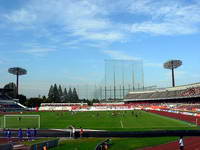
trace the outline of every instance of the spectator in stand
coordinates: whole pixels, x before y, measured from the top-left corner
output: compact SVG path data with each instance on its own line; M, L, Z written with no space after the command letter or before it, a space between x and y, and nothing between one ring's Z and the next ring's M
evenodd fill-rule
M11 132L9 128L6 132L6 136L7 136L9 143L11 140Z
M7 135L7 131L4 127L3 131L3 135L6 139Z
M179 146L180 150L184 150L184 144L183 137L181 135L179 141Z
M31 132L30 128L28 128L26 133L27 135L28 140L31 141Z
M75 131L76 133L75 127L71 125L70 128L70 138L75 138Z
M83 129L84 128L80 127L80 131L79 135L80 133L80 139L83 135Z
M19 141L22 141L23 135L22 129L20 128L19 127L18 134Z
M35 127L33 130L33 139L36 139L37 133L37 131Z
M108 146L106 142L105 142L103 143L102 144L102 149L104 150L108 150Z

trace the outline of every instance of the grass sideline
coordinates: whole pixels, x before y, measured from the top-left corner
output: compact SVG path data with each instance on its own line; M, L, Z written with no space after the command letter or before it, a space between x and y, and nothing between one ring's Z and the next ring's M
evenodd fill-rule
M36 144L38 144L43 142L59 139L57 138L41 138L31 141L25 141L21 143L25 145L27 146L30 146Z
M149 147L162 144L173 141L178 139L178 137L156 137L154 138L112 138L112 144L109 150L134 150L142 148ZM75 140L73 139L68 139L64 140L59 143L58 147L54 148L51 149L54 150L76 150L90 150L95 148L98 143L105 140L105 138L83 138Z
M35 114L40 115L41 121L41 129L63 129L68 127L71 125L75 126L77 128L81 127L87 129L109 130L110 131L136 131L159 130L176 130L181 129L179 130L190 129L199 129L199 127L197 127L192 124L182 121L150 113L143 111L139 111L134 110L136 111L114 111L92 112L77 112L72 114L71 112L28 112L23 114L29 115L27 114L33 115ZM23 121L24 120L23 119L19 121L19 120L15 118L16 119L10 120L10 124L12 124L16 126L15 128L19 128L21 123L23 122L24 128L33 128L31 127L30 126L30 122ZM0 117L3 118L3 116Z

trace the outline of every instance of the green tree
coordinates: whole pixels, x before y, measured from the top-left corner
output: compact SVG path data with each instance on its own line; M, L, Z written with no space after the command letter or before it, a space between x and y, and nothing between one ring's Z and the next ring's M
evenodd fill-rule
M73 100L73 95L72 90L73 89L69 88L68 93L68 102L72 102Z
M46 95L42 96L42 98L45 102L46 99L46 96L44 96Z
M67 89L65 87L63 94L64 102L68 102L68 96Z
M27 100L26 105L29 107L34 107L38 106L39 107L42 102L43 104L43 99L41 98L35 97L37 98L31 98Z
M72 94L73 102L79 102L79 98L77 92L76 93L76 88L74 88Z
M25 96L21 94L19 95L18 96L19 102L20 104L25 105L26 101L27 101L26 96Z
M60 100L58 89L56 84L54 84L53 91L53 101L57 103L61 101Z
M54 95L54 88L52 84L49 90L48 96L48 100L49 102L53 102L54 100L53 101Z
M61 102L63 96L63 92L61 86L62 85L59 85L58 92L59 94L59 98Z
M13 90L6 93L8 96L9 96L13 98L17 98L17 88L15 83L12 82L7 84L4 86L4 89L10 89Z

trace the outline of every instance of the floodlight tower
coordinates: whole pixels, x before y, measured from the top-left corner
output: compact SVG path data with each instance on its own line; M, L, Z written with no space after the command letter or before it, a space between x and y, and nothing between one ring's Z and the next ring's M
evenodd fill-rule
M8 72L14 75L16 75L17 79L16 78L17 91L17 95L18 97L18 93L19 81L19 77L20 75L24 75L28 73L27 72L25 69L17 67L12 67L14 68L10 68L9 67Z
M175 87L175 83L174 70L175 69L181 66L182 65L182 61L180 60L170 60L164 63L164 68L167 69L171 69L172 71L172 86Z

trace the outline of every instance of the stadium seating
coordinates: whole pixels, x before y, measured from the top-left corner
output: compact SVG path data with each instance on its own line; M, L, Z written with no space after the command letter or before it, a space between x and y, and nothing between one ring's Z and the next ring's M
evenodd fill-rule
M129 92L127 96L126 95L125 100L150 100L157 99L174 98L180 98L187 97L200 96L200 83L196 83L196 84L187 85L175 87L168 88L164 89L160 89L151 91L143 91Z
M7 96L8 95L0 94L0 112L6 112L17 111L21 111L26 109L26 107L20 104L13 99Z

